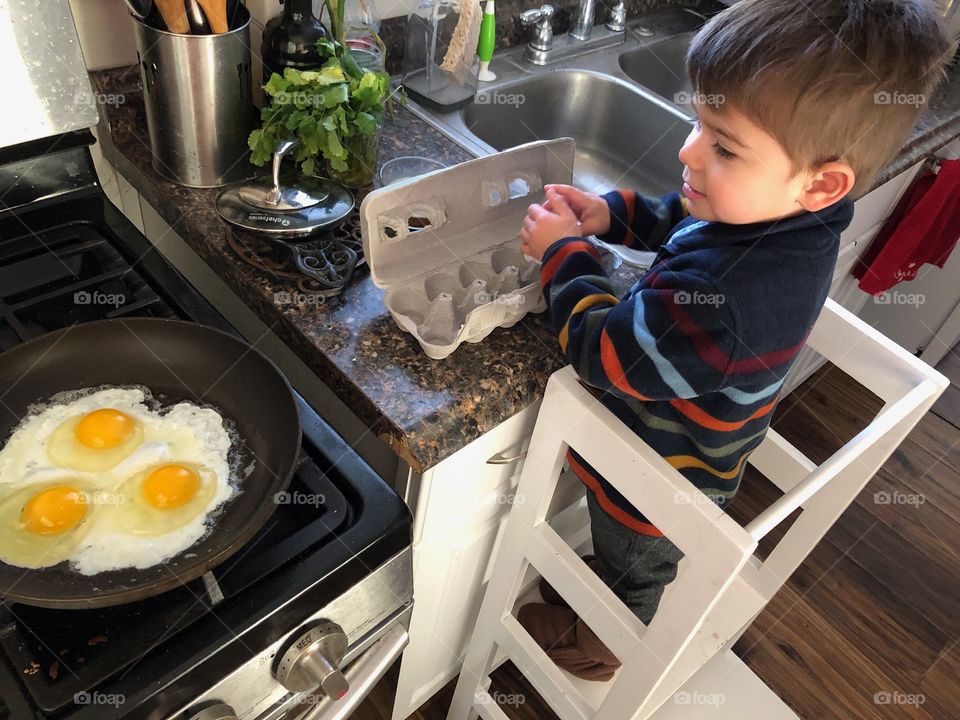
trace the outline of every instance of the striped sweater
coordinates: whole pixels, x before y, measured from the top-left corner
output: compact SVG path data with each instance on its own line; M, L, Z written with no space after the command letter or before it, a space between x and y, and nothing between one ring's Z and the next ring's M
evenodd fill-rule
M692 483L724 508L737 491L749 453L760 444L768 427L785 377L825 302L838 253L840 233L852 219L853 203L848 198L820 211L769 222L740 225L700 221L686 214L684 204L676 193L653 199L628 191L614 191L603 196L611 211L611 230L599 239L657 253L651 268L623 297L617 297L591 243L582 238L564 238L551 245L543 256L541 283L548 306L548 318L566 357L586 384L596 389L601 402ZM568 455L571 467L594 494L601 508L625 526L648 536L661 536L660 531L572 450Z

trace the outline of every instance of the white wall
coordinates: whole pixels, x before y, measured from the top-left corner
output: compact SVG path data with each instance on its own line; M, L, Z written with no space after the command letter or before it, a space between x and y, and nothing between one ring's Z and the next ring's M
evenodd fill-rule
M74 15L86 64L89 70L97 70L135 64L136 56L132 22L123 0L69 0ZM281 11L280 0L245 0L253 18L251 29L251 49L254 59L259 58L262 31L266 22ZM373 3L381 19L407 15L417 6L419 0L365 0ZM313 0L315 11L319 14L323 0ZM354 4L359 0L346 0Z

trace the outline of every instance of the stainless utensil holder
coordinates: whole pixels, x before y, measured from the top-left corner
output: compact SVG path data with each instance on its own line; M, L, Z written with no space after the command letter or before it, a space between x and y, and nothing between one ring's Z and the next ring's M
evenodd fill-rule
M255 123L255 110L252 99L249 26L250 12L242 4L237 11L236 28L226 33L211 35L185 35L159 30L134 17L138 62L142 80L153 167L158 173L179 184L191 187L216 187L240 180L252 174L247 139Z

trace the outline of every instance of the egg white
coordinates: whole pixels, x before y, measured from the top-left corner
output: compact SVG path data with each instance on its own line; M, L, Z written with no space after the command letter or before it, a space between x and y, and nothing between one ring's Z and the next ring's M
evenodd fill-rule
M141 569L155 565L187 549L208 533L219 508L238 491L228 455L233 441L221 415L212 409L185 402L163 411L152 410L147 393L138 388L108 388L58 396L33 412L20 423L0 453L0 500L29 486L43 486L68 478L86 481L96 488L95 502L100 506L95 522L89 523L81 542L67 557L74 569L85 575L131 567ZM119 488L132 477L155 465L179 461L202 467L215 479L216 487L208 502L191 522L169 532L144 537L130 531L135 525L135 516L125 517L124 504ZM46 451L46 444L53 432L66 420L103 407L115 408L135 418L143 429L143 442L125 458L108 470L95 473L54 466ZM0 542L0 560L4 559Z

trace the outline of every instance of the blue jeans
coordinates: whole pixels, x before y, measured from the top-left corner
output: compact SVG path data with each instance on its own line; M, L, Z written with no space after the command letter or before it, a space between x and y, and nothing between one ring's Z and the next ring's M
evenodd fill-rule
M638 533L624 526L605 513L599 506L592 492L588 488L586 494L591 523L591 529L600 577L644 624L649 624L655 613L666 585L676 578L678 561L683 557L683 553L666 537L652 537Z

